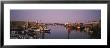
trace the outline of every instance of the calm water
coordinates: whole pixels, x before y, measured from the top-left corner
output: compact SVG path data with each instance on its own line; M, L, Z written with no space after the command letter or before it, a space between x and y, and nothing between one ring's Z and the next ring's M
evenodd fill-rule
M69 39L67 38L72 39L89 39L90 37L90 35L86 32L73 30L69 33L65 27L63 26L58 26L60 25L57 26L53 26L51 25L47 27L52 30L50 30L50 33L44 33L43 35L44 37L42 38L49 39Z

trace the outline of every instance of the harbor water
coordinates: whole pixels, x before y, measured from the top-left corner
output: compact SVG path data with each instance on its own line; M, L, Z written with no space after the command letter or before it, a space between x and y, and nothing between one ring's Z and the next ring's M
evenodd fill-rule
M79 30L73 30L70 32L68 32L66 28L63 26L58 25L56 26L51 25L47 27L52 30L50 30L50 33L44 33L43 35L45 40L46 39L89 39L91 36L87 33L89 32L79 31L81 30L77 31Z

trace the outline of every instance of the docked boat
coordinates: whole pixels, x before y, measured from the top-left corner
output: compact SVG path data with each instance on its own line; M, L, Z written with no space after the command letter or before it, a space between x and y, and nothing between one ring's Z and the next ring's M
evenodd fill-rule
M43 29L45 30L40 30L45 33L50 33L50 30L52 29Z

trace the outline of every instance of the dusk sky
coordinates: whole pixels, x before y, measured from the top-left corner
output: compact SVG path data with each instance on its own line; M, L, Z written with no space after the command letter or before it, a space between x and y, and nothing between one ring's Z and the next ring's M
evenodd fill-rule
M37 20L42 22L45 23L63 23L70 22L75 23L76 22L80 22L84 23L90 21L96 21L101 19L101 10L83 10L79 9L81 10L77 9L79 10L73 9L34 9L32 10L10 10L10 14L11 18L10 16L11 21L28 21L26 20L33 21L37 21Z

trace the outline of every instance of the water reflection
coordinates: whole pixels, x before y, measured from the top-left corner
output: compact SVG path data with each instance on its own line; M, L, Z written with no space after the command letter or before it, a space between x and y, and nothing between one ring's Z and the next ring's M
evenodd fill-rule
M68 32L68 40L70 36L70 32Z
M89 34L85 32L80 30L81 29L76 29L76 30L71 28L67 28L63 26L48 26L51 30L50 29L50 33L44 33L43 31L42 35L42 39L86 39L90 38L90 35Z

